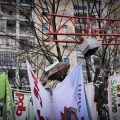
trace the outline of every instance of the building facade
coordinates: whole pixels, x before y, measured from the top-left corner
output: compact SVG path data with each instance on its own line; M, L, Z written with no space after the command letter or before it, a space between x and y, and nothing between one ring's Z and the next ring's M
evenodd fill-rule
M30 1L28 0L9 0L11 1L5 0L0 0L0 41L0 71L1 73L4 72L7 74L10 84L11 82L12 87L23 89L28 85L27 74L25 59L25 56L30 56L29 51L28 52L29 55L25 55L27 54L26 51L31 48L32 48L32 43L35 42L35 37L32 35L31 30L29 26L28 20L32 18L32 10L29 4ZM27 16L27 17L24 16L23 13ZM27 89L29 89L28 87Z

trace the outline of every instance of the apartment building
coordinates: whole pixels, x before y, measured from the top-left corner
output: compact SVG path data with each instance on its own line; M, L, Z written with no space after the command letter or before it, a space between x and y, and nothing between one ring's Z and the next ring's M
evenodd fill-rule
M9 81L12 86L12 87L29 90L27 74L25 59L26 53L28 57L29 56L30 56L29 50L27 53L26 51L32 48L32 43L35 42L35 37L32 35L31 30L28 23L28 20L31 19L33 12L32 14L32 10L29 4L30 0L0 0L0 73L4 72L7 74ZM27 17L29 19L26 19L26 18L23 14L22 16L22 11Z

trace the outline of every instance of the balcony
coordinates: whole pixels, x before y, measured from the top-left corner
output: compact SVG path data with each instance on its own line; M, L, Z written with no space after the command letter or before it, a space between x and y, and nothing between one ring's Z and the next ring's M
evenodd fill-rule
M23 21L28 21L32 19L32 16L30 14L24 15L20 14L20 20Z
M1 21L0 19L0 32L7 33L7 34L12 33L13 34L14 33L15 35L16 31L16 22L15 21L2 19Z
M13 39L3 38L5 39L0 38L0 49L6 49L15 50L17 48L16 45L16 41Z
M29 26L29 22L27 25L27 22L25 22L21 21L20 24L20 30L19 30L21 35L24 36L33 36L32 31L31 33L31 28Z
M20 5L23 6L30 6L30 3L34 1L32 0L20 0Z
M20 39L19 44L19 49L23 51L29 50L28 41L27 39Z
M8 73L8 77L9 83L12 85L10 86L14 88L15 86L16 88L16 81L15 83L16 79L16 75L15 77L16 73L16 70L14 69L9 69L7 73Z
M17 63L17 53L15 52L1 51L0 54L0 66L12 66L13 67L14 66L15 67Z
M13 26L7 26L6 31L9 35L9 33L12 34L10 33L15 34L16 32L16 28Z
M13 11L3 12L2 10L3 15L2 13L2 18L5 19L16 20L16 13L12 12Z
M33 35L29 29L26 28L28 27L21 27L20 30L20 34L24 35L25 36L33 36Z
M11 5L15 5L16 4L16 0L1 0L0 3L2 4Z

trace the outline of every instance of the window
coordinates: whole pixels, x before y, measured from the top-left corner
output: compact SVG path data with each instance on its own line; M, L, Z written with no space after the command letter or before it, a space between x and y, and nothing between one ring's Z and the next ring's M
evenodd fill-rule
M99 9L99 4L100 3L90 3L90 9L95 13L96 11L96 14ZM100 5L100 7L102 7L102 5ZM103 8L101 8L101 9L102 9Z
M120 65L120 63L119 58L116 58L115 61L115 65L116 67Z
M62 28L62 32L66 33L67 31L67 25L64 25Z
M64 58L64 62L69 63L69 58Z
M75 33L82 33L82 28L77 26L75 28Z
M75 8L75 12L74 15L77 16L87 16L87 10L86 6L81 6L75 5L74 8ZM84 10L84 15L83 13Z
M61 0L61 4L66 4L66 0Z
M86 19L82 19L82 23L81 21L82 24L87 24L87 20Z
M65 10L61 10L61 14L64 16L66 16L67 15Z
M77 40L81 40L83 38L80 36L75 36L76 41Z
M48 9L47 8L43 8L42 11L42 15L47 16Z
M12 11L9 11L9 15L12 15Z
M6 45L9 45L7 46L11 45L11 39L7 39L9 40L6 40Z
M86 6L78 6L78 9L81 10L87 10Z
M87 10L87 7L85 6L82 7L84 8L82 9Z
M75 18L74 17L74 22L77 24L79 24L81 19Z
M21 0L21 3L27 3L27 0Z
M16 70L14 69L9 69L8 72L8 79L10 83L10 84L14 85L15 77Z
M82 28L77 26L75 28L75 33L82 33ZM75 39L80 40L81 38L81 36L75 36Z
M48 12L48 10L45 6L43 9L43 12Z
M14 24L9 24L8 22L7 27L7 31L10 32L14 32L15 34L15 24L13 25Z
M30 47L29 44L28 39L20 39L19 44L20 49L25 50L29 48Z
M31 13L27 13L26 16L28 19L31 19Z
M47 32L48 30L48 23L43 23L43 32Z
M87 9L87 7L85 6L81 6L75 5L75 9L79 11L79 10L83 10L86 11Z
M29 82L27 72L27 70L20 70L19 74L20 78L20 86L23 87L28 87L29 86Z
M63 48L68 48L68 47L67 43L63 43Z
M16 59L17 61L17 54L15 52L11 52L1 51L0 54L0 66L16 66L16 61L17 63Z
M20 0L21 3L28 3L32 2L32 0Z
M0 39L0 44L2 44L2 39Z
M67 14L68 13L64 10L61 10L61 15L66 16ZM62 20L66 20L66 17L62 17Z
M0 30L5 31L6 27L6 20L0 20Z
M80 45L78 44L77 43L75 49L78 51L80 51Z
M6 39L3 39L2 43L5 44L6 44Z
M79 61L82 65L82 70L85 71L86 71L86 62L84 58L85 57L77 57L77 63L79 63Z
M11 42L12 45L16 45L15 42L15 40L13 38Z

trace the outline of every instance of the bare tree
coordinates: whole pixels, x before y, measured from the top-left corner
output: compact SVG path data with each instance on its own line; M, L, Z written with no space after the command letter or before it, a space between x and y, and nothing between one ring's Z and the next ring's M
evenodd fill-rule
M9 0L5 1L1 0L4 4L5 5L1 6L1 11L5 11L7 12L12 11L16 11L15 14L17 15L11 14L10 13L10 18L16 20L16 21L21 23L19 27L24 27L25 31L29 31L29 33L33 35L36 41L25 40L25 37L16 37L12 34L13 35L9 34L3 29L0 30L2 32L7 36L15 40L17 48L19 48L16 56L16 60L20 60L24 62L25 59L22 58L22 55L25 55L29 60L31 64L35 66L36 74L41 69L43 73L44 72L44 68L51 64L57 59L60 63L63 59L63 55L68 48L64 46L64 50L61 50L60 45L58 42L50 44L48 47L42 39L52 37L53 40L58 40L58 35L55 35L51 36L46 33L48 32L52 32L52 31L48 31L48 27L43 23L47 23L50 24L50 14L58 14L58 10L61 4L60 5L61 0L38 0L34 1L32 0L28 0L26 4L28 5L27 7L20 1L16 2L15 0ZM119 45L111 45L105 44L107 45L102 45L102 47L92 56L85 57L86 61L86 66L88 82L94 81L95 82L99 79L100 71L103 70L105 74L102 74L103 78L104 78L103 83L104 81L104 88L106 88L107 84L107 77L115 72L119 72L120 66L120 49ZM66 0L65 4L62 4L62 6L63 10L67 10L67 7L71 2L73 6L72 10L79 11L74 13L75 16L83 16L97 18L119 18L120 6L119 0L117 3L119 4L116 4L116 0L105 0L107 1L101 0L70 0ZM112 43L112 42L116 43L120 42L119 36L115 37L105 36L98 36L102 43ZM111 33L115 34L120 32L120 27L116 25L116 32L113 27L109 24L101 30L101 33ZM58 21L56 16L53 16L51 22L53 26L53 31L57 31L57 27L61 25L63 18L60 18ZM102 20L98 20L94 21L91 21L96 30L98 30L104 24ZM100 98L98 103L98 107L101 108L103 104L103 102L106 98L106 91L101 92L102 99ZM69 44L67 45L71 47L67 56L68 57L75 49L76 51L75 47L80 45L73 44ZM84 37L77 36L67 36L67 35L64 37L69 37L75 40L75 41L82 40L83 42ZM81 33L83 30L81 26L79 26L79 31L78 29L77 33ZM87 20L83 22L83 24L86 28L88 27ZM93 79L90 73L90 72L91 70L94 74L94 78ZM21 63L17 61L18 68L20 68ZM115 22L117 21L113 22L118 25L119 25L119 21ZM56 49L56 53L53 52L52 49ZM25 21L22 21L21 18L25 18ZM79 24L81 21L79 18L78 20ZM18 26L15 25L16 30ZM13 28L12 33L14 33L14 29ZM8 5L12 5L9 8ZM7 69L9 69L10 65L9 67L9 64ZM106 111L108 112L107 108ZM86 33L86 31L83 32Z
M9 38L10 38L16 42L16 62L17 60L16 66L19 72L22 69L21 65L25 64L25 58L26 56L29 60L32 66L34 66L35 71L37 74L39 70L40 71L44 72L44 68L48 66L57 60L60 62L63 60L63 55L66 51L66 47L61 51L60 47L61 47L59 43L53 43L47 46L43 40L44 37L48 37L50 35L47 35L46 31L48 31L48 27L45 26L44 23L49 23L49 18L51 17L46 14L46 13L53 14L57 14L59 6L61 1L59 0L58 1L54 0L53 1L49 0L48 1L44 0L38 0L34 1L30 0L24 2L24 1L9 0L5 1L1 0L1 11L3 11L3 16L2 14L1 20L5 18L2 17L8 17L6 18L10 19L8 25L10 26L11 30L10 29L11 34L4 29L0 29L2 33ZM53 28L55 32L57 25L62 22L62 17L57 23L56 21L56 17L53 17L52 20ZM64 4L62 4L64 10L65 10L67 5L71 3L70 2L69 0ZM70 50L67 56L68 57L74 49L75 45ZM19 80L20 73L18 72L15 79ZM3 64L3 69L10 69L8 64L5 68ZM57 40L57 35L53 35L52 38ZM33 34L34 40L31 40L31 37L28 36ZM50 50L55 49L56 49L56 53L55 53ZM18 86L18 84L15 80L15 86ZM20 36L23 34L27 34L27 36ZM14 32L16 32L16 35L14 35ZM11 70L13 66L11 64ZM44 29L46 30L44 33ZM23 73L22 76L24 76ZM7 41L6 44L7 46Z
M101 43L107 43L106 45L102 45L98 50L93 56L85 56L86 64L86 68L87 72L88 82L94 81L95 84L97 80L99 80L103 83L100 89L99 89L100 91L97 99L97 101L95 97L95 102L99 103L97 105L97 107L99 112L100 118L102 120L102 110L104 110L109 116L108 107L104 102L107 98L107 81L109 76L114 74L115 72L118 73L120 72L120 57L119 53L120 49L119 44L113 45L109 45L109 43L119 43L120 41L119 36L115 37L116 36L102 36L98 39L101 39ZM79 11L79 6L82 6L80 5L85 6L87 3L87 15L83 6L83 9L83 13L79 12L77 12L76 16L83 16L97 18L119 18L119 16L120 8L119 10L120 4L118 0L117 5L115 0L108 0L104 1L96 0L89 0L83 1L85 0L80 1L76 0L77 1L71 1L73 2L73 6L75 10ZM115 24L119 25L115 27L115 28L109 24L100 32L101 34L106 33L104 34L110 33L115 34L119 34L120 30L119 26L120 21L115 21ZM96 31L101 28L104 23L100 20L95 20L97 21L91 21L91 22L94 27ZM90 72L91 70L94 74L94 78L91 78ZM79 31L83 30L81 26ZM97 28L95 27L98 26ZM85 30L84 32L86 32ZM79 21L80 23L80 20Z

